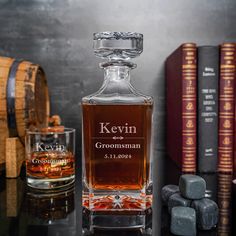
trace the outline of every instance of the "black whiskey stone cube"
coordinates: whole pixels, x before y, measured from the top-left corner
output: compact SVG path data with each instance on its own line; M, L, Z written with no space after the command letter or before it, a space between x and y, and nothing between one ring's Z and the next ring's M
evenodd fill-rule
M183 197L195 200L204 198L206 189L206 183L204 179L199 176L195 175L185 174L180 177L179 184L180 191Z
M180 193L176 193L172 195L171 195L168 202L168 209L170 214L172 209L174 207L180 206L189 207L191 206L191 200L183 198Z
M198 200L193 201L191 205L195 210L196 211L197 221L197 225L199 229L205 230L209 230L215 226L217 225L218 219L219 210L217 204L213 201L209 199L205 198L204 199Z
M179 192L179 187L176 185L167 185L163 187L161 193L163 203L166 205L168 204L168 201L171 195L172 196L174 194Z
M171 232L176 235L189 236L195 236L196 234L196 213L194 209L187 207L173 207L171 213Z

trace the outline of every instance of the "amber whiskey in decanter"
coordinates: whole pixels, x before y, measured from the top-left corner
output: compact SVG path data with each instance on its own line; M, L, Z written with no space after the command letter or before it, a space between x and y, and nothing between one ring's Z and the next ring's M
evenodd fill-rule
M138 33L108 32L94 33L94 51L96 56L107 60L99 65L104 69L104 81L102 86L97 92L82 99L83 125L83 206L92 212L131 212L142 212L148 209L152 206L151 144L152 117L153 105L153 101L152 97L144 95L136 90L132 85L130 81L130 71L137 66L129 60L142 54L143 46L143 35Z

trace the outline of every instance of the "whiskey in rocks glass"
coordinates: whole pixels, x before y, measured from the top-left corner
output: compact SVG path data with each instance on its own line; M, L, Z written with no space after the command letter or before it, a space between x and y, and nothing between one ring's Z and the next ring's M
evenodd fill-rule
M45 189L49 190L68 186L74 182L75 174L75 129L66 128L61 131L52 132L44 131L27 131L26 138L26 172L27 182L28 186L38 189Z

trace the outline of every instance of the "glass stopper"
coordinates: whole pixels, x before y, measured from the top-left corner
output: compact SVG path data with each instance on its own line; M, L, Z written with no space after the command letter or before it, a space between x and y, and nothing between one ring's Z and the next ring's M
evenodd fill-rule
M134 58L138 56L142 53L143 49L143 35L139 33L129 32L101 32L99 33L94 33L93 38L93 42L94 54L99 57L104 59L113 60L128 60L132 58Z

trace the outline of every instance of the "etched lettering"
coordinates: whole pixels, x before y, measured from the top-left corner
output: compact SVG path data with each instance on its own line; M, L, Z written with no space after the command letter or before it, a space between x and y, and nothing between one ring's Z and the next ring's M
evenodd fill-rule
M137 130L135 126L129 126L128 122L127 124L126 122L125 125L121 126L112 126L111 127L110 122L101 122L99 123L100 125L100 132L98 132L102 134L104 133L108 134L112 133L114 134L118 133L133 134L137 133Z
M36 143L36 151L40 152L41 151L60 151L62 152L66 150L66 149L64 145L56 144L50 145L46 145L42 143Z

